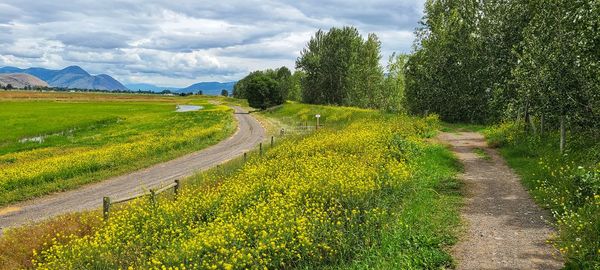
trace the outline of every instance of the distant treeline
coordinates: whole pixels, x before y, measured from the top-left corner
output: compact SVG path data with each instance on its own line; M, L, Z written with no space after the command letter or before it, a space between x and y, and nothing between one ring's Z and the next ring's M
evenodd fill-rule
M12 84L8 84L0 88L6 90L14 90L21 89L19 90L38 91L44 91L67 92L88 92L111 93L118 93L141 94L150 94L161 95L170 94L178 96L187 96L196 94L198 95L202 95L202 91L198 91L197 93L180 93L172 92L169 90L164 90L160 92L156 92L147 90L146 91L142 90L135 90L137 91L129 90L113 90L91 89L65 88L53 87L27 86L23 88L16 88L11 85Z

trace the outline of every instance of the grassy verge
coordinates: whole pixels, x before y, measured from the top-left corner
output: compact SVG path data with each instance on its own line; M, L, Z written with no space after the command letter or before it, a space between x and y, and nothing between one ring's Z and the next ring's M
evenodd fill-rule
M594 139L594 134L569 134L569 142L567 150L562 155L559 151L558 146L559 139L557 133L550 133L543 136L528 134L524 134L522 126L506 123L489 129L485 132L490 144L500 147L500 152L510 165L521 177L538 204L550 210L555 218L555 225L558 231L553 243L566 260L566 268L577 269L600 269L600 143Z
M460 165L447 148L440 146L429 146L420 160L418 172L414 176L415 180L404 195L389 202L393 213L382 231L380 241L372 246L366 248L355 257L352 261L332 268L339 269L429 269L450 268L454 266L454 262L446 249L456 242L460 223L459 209L462 203L461 182L457 180L456 175L460 169Z

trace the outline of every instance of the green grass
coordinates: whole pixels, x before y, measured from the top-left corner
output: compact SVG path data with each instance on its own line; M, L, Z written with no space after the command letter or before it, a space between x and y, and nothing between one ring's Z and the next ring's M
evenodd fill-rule
M301 126L305 125L314 126L316 125L316 119L315 115L319 114L321 116L319 120L319 125L329 128L340 128L346 126L354 121L378 115L376 111L372 110L338 106L311 105L292 102L288 102L283 106L279 106L273 109L261 112L261 114L271 119L275 119L288 126Z
M474 148L474 150L473 150L476 155L485 160L491 160L491 157L483 149L479 148Z
M394 198L388 202L394 213L381 233L380 241L365 249L349 262L331 268L334 269L429 269L452 268L455 264L447 249L456 242L461 225L459 210L462 203L462 184L455 176L461 170L461 166L448 149L441 146L429 146L419 160L419 169L414 177L415 181L408 186L406 193Z
M457 132L462 132L466 131L471 132L480 132L486 129L489 126L479 124L461 123L451 123L443 122L442 124L441 131L446 132L456 133Z
M211 104L206 98L192 97L185 98L136 95L78 94L70 96L63 93L48 94L28 93L13 97L14 93L1 93L0 98L0 119L0 130L7 130L0 135L0 206L56 191L68 189L152 165L211 145L230 135L234 130L233 118L229 108ZM204 106L203 110L196 112L176 113L175 104L195 104ZM43 142L21 142L20 139L42 136Z

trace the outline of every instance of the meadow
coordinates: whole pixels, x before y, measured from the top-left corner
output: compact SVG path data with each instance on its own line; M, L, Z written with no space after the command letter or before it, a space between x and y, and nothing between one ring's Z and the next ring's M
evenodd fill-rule
M141 168L207 147L223 139L232 133L235 127L230 107L211 104L205 97L169 97L150 95L107 94L91 93L61 93L15 92L0 92L0 161L0 206L57 191L66 190L88 183L101 180ZM200 105L205 108L195 112L175 113L176 104L188 104Z
M288 136L281 138L261 156L253 152L246 162L234 161L186 180L181 194L175 199L171 196L160 197L156 203L143 199L117 209L107 223L101 223L98 212L64 217L36 226L8 231L0 244L21 248L20 267L36 267L40 269L115 269L120 268L165 269L322 268L436 268L453 266L453 261L446 249L456 240L456 230L459 226L460 186L455 177L460 168L448 150L428 140L439 125L436 118L419 119L353 108L287 104L280 108L259 114L281 122L294 123L309 119L318 111L326 118L323 129L305 136ZM32 231L41 236L38 241L25 241L19 236ZM0 261L15 263L15 254L0 254ZM62 229L55 227L60 222L70 225ZM37 250L34 254L26 252L26 247Z

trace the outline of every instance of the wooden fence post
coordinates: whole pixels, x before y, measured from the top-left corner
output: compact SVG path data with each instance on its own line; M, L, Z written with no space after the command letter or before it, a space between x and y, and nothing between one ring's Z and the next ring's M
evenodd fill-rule
M110 205L110 198L108 197L103 197L103 217L104 221L108 221L109 217Z
M244 152L243 157L244 162L248 161L247 160L247 152Z
M263 154L263 152L262 141L259 145L259 150L261 157Z
M273 147L274 141L274 136L271 136L271 141L270 146Z
M174 182L175 182L174 191L175 197L177 197L179 193L180 185L180 181L179 179L175 179Z
M154 189L150 189L150 199L153 206L156 204L156 194Z

